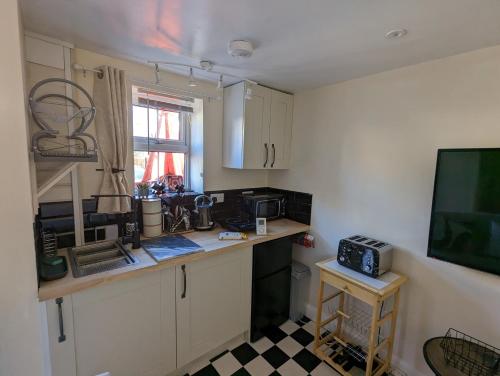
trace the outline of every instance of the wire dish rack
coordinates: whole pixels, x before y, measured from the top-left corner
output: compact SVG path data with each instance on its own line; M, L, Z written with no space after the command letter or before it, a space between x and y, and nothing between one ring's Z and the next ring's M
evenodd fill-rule
M119 240L114 240L110 241L104 241L92 244L88 244L76 247L68 248L68 254L72 268L73 277L77 278L82 277L127 266L137 262L135 256L124 247Z
M471 376L491 376L500 375L500 350L497 348L450 327L441 342L441 344L447 364L458 369L466 375Z

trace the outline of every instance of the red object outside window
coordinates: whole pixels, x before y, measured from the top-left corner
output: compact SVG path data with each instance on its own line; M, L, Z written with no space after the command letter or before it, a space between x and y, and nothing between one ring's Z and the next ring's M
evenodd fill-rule
M144 173L141 180L143 182L147 182L159 179L168 176L184 177L184 155L181 153L151 152L147 154L147 159L145 164ZM176 119L178 124L171 124L171 119L169 119L171 113L167 111L158 111L157 132L156 132L158 139L179 139L179 132L178 115ZM156 169L158 169L158 173L154 173Z

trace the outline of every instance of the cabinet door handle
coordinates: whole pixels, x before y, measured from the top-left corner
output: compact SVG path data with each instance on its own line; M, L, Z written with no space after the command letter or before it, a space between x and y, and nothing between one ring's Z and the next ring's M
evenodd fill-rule
M263 167L265 168L267 166L268 160L268 156L269 152L268 145L267 143L264 143L266 155L266 157Z
M181 297L183 300L186 296L187 282L186 267L187 266L183 265L181 267L183 274L183 291L181 295Z
M55 301L58 306L59 329L60 335L59 333L58 342L60 343L65 341L66 337L64 333L64 329L63 316L62 307L63 299L64 298L60 297L55 300Z
M273 156L273 160L271 164L271 167L274 167L276 155L276 151L275 146L276 145L272 144Z

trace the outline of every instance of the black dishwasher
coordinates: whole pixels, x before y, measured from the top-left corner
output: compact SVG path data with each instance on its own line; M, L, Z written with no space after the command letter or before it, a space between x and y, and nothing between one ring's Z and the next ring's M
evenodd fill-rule
M263 336L267 329L280 325L289 319L290 300L291 274L292 250L292 242L290 238L286 237L253 246L253 268L252 291L251 334L250 336L251 342L255 342Z

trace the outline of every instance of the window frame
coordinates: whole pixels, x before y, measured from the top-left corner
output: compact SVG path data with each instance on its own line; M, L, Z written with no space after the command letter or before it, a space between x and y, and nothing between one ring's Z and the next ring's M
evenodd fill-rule
M190 189L190 173L191 139L190 128L188 125L187 117L192 115L182 111L166 110L167 111L179 113L179 135L180 140L172 140L146 137L142 136L134 136L133 133L134 126L133 121L133 116L134 106L146 108L149 107L138 104L134 104L134 100L131 95L130 103L132 146L132 155L135 151L146 152L180 153L184 154L184 185L187 191ZM131 88L135 87L147 89L151 89L147 85L132 83ZM176 95L165 90L154 88L154 90L166 95ZM133 176L135 176L135 167L133 164ZM134 177L134 185L136 183Z

